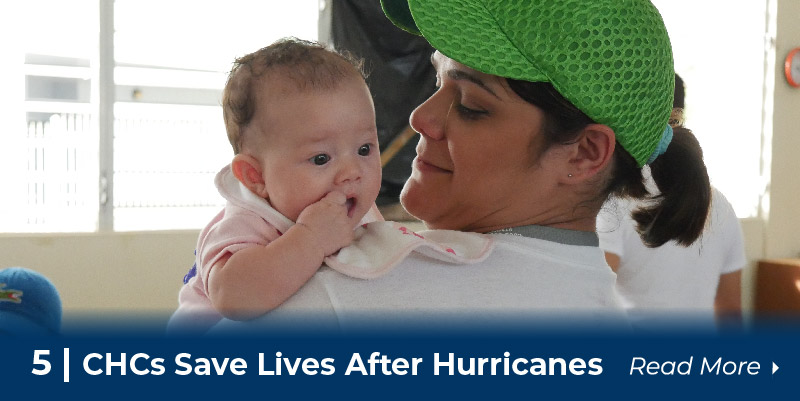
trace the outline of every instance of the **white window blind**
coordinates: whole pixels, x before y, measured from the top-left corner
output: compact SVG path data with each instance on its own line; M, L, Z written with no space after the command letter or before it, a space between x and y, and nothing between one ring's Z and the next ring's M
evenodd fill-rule
M16 42L12 48L3 48L3 61L9 72L4 79L12 89L0 95L6 110L2 113L0 144L4 179L8 184L0 201L0 232L88 232L107 226L117 231L199 228L224 204L213 186L213 176L233 155L223 127L220 99L227 73L234 58L265 46L284 35L316 40L319 10L318 0L305 0L286 2L254 0L213 1L107 0L34 0L17 3L10 11ZM101 46L100 27L113 27L113 41ZM100 92L111 93L112 105L106 112L100 105ZM114 80L104 85L99 78L101 70L113 71ZM105 167L114 167L108 180L100 176ZM104 62L103 54L114 54L110 62ZM111 146L101 146L104 138L110 138ZM111 213L101 213L103 207L111 208Z

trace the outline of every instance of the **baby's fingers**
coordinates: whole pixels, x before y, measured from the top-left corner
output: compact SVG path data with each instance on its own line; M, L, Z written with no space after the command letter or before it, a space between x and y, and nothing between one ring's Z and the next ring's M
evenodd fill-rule
M346 197L343 193L336 191L331 191L323 197L320 201L324 201L336 205L345 205L346 201Z

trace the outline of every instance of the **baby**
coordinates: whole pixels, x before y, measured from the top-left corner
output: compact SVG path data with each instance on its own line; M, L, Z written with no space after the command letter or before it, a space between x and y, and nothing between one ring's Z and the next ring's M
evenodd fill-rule
M302 287L317 271L325 258L353 241L355 226L382 219L374 203L380 189L381 167L373 102L358 62L315 43L288 38L235 60L223 93L223 113L227 134L235 154L231 163L219 172L215 181L218 189L227 202L226 207L201 232L197 244L195 265L179 295L179 307L170 320L168 330L188 328L205 331L222 318L241 320L257 317L280 305Z

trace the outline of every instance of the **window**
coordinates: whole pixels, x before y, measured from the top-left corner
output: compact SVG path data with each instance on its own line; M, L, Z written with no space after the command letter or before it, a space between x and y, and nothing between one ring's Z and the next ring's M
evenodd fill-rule
M760 199L765 189L765 181L761 173L761 145L764 103L767 8L766 0L729 1L725 0L694 1L690 0L652 0L663 16L671 39L676 71L686 83L686 126L694 131L702 147L712 183L729 199L739 217L755 217L758 213Z
M215 172L232 157L221 120L219 98L231 60L286 35L316 39L320 0L271 1L237 0L197 2L185 0L25 0L4 8L4 36L20 39L3 44L0 106L0 168L3 172L4 193L0 198L0 232L75 232L199 228L224 204L211 183ZM765 67L766 0L730 1L652 0L664 17L674 48L676 70L686 82L686 123L701 141L713 184L726 194L740 217L756 217L765 182L760 170ZM114 39L100 46L100 29L114 26ZM114 80L102 85L100 77L112 70ZM111 94L108 108L101 101L103 93Z
M0 201L0 232L86 232L105 228L122 231L137 230L199 228L224 204L213 185L213 176L232 156L222 121L220 101L226 75L234 58L267 45L283 35L316 40L319 9L318 0L279 2L241 0L209 2L144 0L29 0L10 8L13 34L21 39L2 55L10 71L3 83L8 81L10 90L1 95L4 107L0 144L6 189ZM101 29L113 27L113 40L99 41ZM114 80L105 84L101 76L113 72ZM109 107L103 108L103 93L110 94Z

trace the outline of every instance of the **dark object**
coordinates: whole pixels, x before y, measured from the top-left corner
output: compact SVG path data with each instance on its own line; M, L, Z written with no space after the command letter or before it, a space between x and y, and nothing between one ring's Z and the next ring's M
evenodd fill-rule
M673 108L681 108L681 109L685 108L685 87L683 79L676 73L675 76L675 86L674 93Z
M348 0L334 0L331 5L332 19L331 26L332 42L337 49L346 50L363 59L368 76L367 83L372 93L375 105L378 135L382 156L388 158L383 167L383 180L377 205L396 203L401 189L410 174L418 136L403 135L407 130L409 116L413 109L427 99L435 90L435 71L430 62L430 57L434 50L424 38L410 34L394 26L385 16L378 1ZM390 154L383 154L390 147Z

